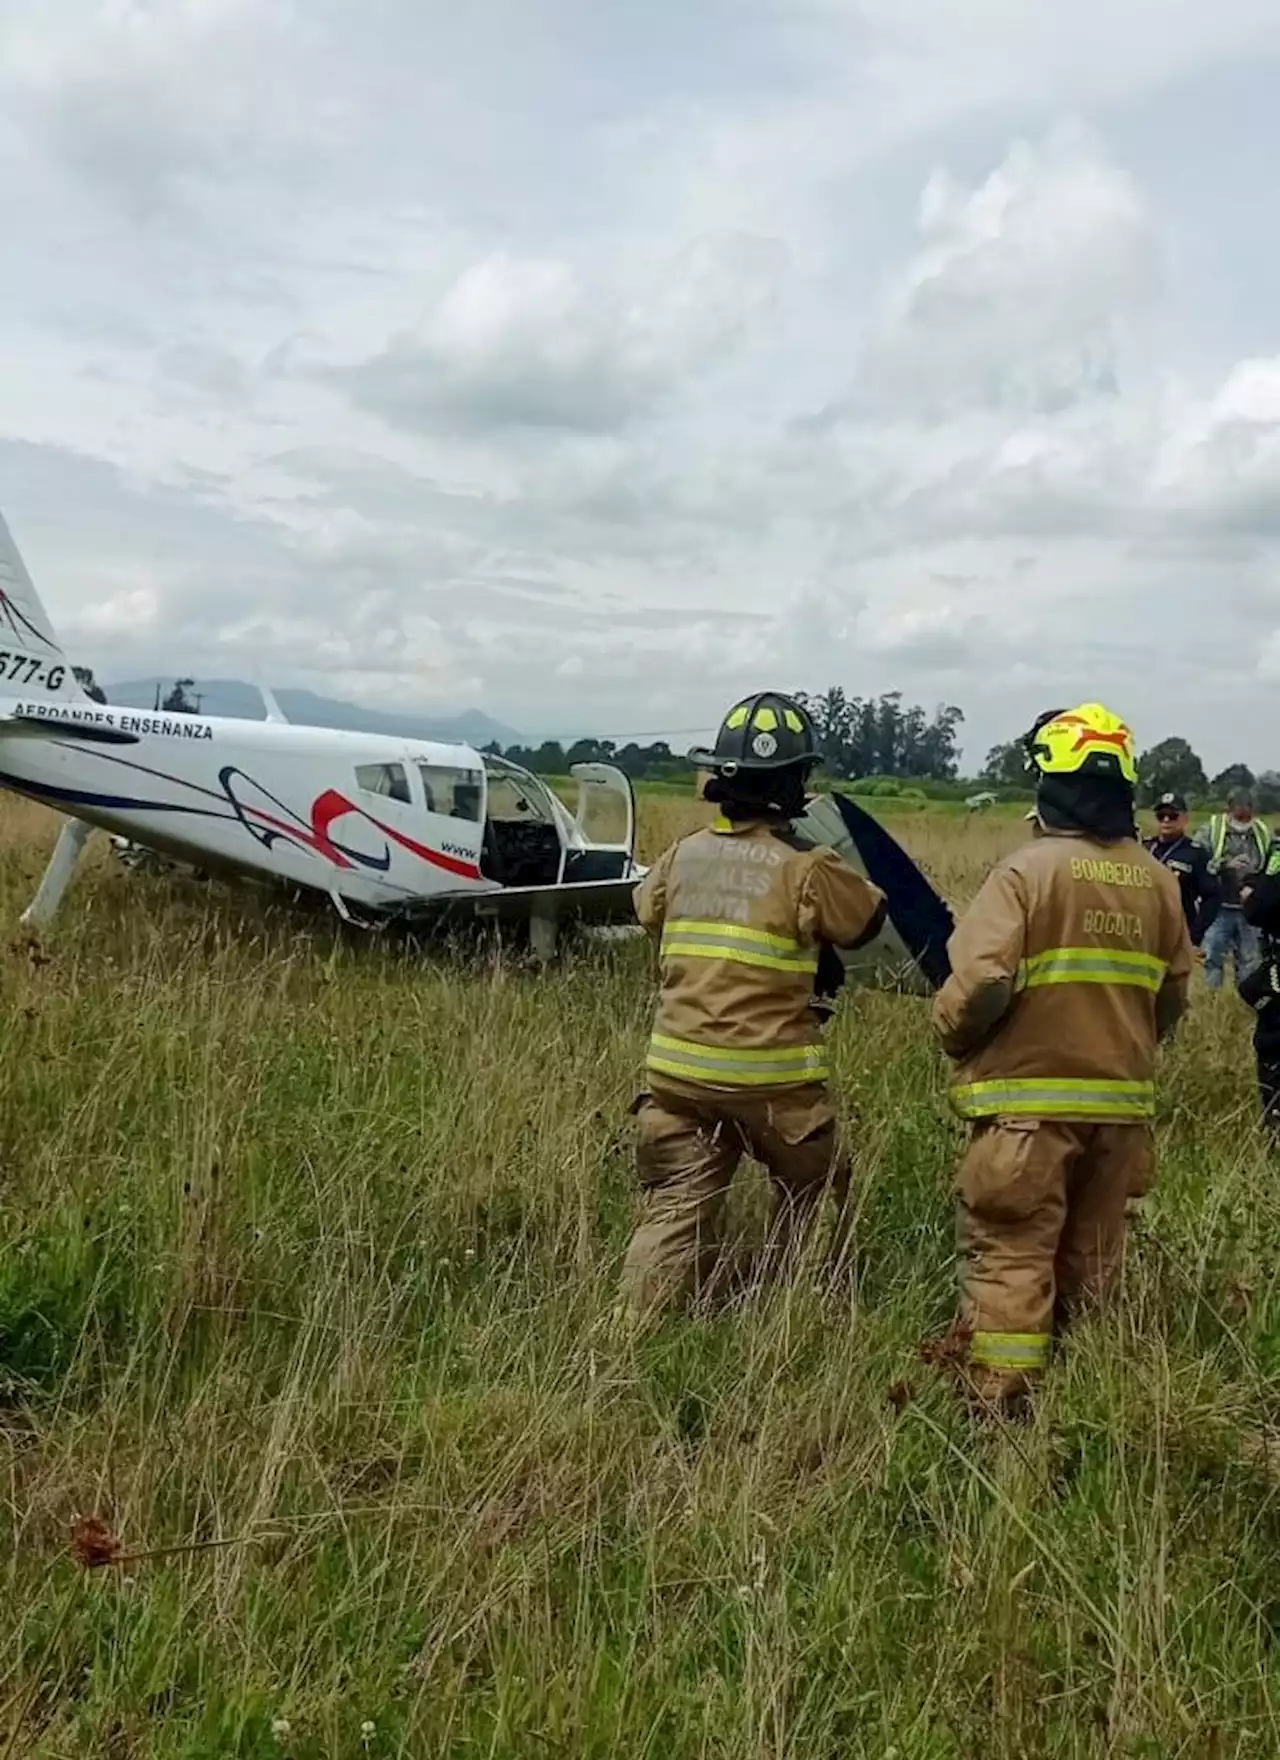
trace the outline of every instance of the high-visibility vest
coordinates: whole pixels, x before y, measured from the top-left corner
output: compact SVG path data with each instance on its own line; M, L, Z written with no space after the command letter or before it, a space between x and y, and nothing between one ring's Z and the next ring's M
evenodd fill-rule
M1212 857L1215 865L1220 864L1224 856L1229 830L1229 820L1227 815L1215 815L1211 821ZM1272 835L1268 827L1262 820L1254 819L1250 827L1258 847L1260 860L1265 866L1272 841Z

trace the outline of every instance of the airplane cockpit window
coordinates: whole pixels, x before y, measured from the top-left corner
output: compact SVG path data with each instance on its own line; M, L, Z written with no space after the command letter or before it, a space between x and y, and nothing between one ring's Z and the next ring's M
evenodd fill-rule
M396 763L374 763L355 767L356 785L364 792L394 799L411 805L411 796L407 774L403 765Z
M471 822L480 822L483 796L483 777L481 772L420 762L418 766L423 784L427 809L436 813Z
M554 823L553 816L537 784L518 777L499 773L490 776L488 814L489 821L522 823L531 822Z

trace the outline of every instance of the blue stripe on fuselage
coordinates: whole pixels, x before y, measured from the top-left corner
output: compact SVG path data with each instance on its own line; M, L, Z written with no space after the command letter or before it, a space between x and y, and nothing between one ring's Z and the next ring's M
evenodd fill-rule
M209 808L102 794L50 784L36 783L0 771L0 786L39 800L58 801L74 805L93 806L108 810L136 810L157 811L229 819L235 815L212 812Z

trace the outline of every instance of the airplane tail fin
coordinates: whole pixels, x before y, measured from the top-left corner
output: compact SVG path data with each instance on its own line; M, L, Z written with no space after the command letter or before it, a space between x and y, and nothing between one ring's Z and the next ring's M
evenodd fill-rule
M29 695L35 699L79 700L85 695L64 652L5 521L0 514L0 688L7 694Z

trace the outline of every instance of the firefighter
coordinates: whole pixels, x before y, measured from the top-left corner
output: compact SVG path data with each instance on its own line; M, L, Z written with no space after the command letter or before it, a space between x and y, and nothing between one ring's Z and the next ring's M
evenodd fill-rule
M765 1165L775 1201L770 1255L775 1259L800 1245L827 1186L842 1176L820 1008L814 1004L820 961L833 948L857 948L878 935L886 914L885 896L828 848L803 846L791 829L806 807L806 781L819 759L814 729L802 706L778 692L763 692L738 703L724 719L713 749L690 752L695 767L712 772L703 793L719 810L712 826L684 838L666 851L636 889L636 911L642 926L660 939L660 990L647 1059L647 1089L636 1102L640 1215L623 1270L622 1311L632 1323L706 1287L717 1260L719 1225L731 1179L744 1153Z
M1129 1200L1152 1185L1155 1046L1185 1012L1193 955L1175 878L1138 843L1134 817L1135 757L1129 728L1101 705L1089 704L1041 718L1024 740L1037 783L1034 838L991 873L949 944L952 974L935 999L932 1021L945 1051L955 1062L952 1104L973 1130L957 1179L961 1344L967 1339L966 1383L983 1407L1021 1409L1048 1360L1054 1331L1085 1300L1105 1293L1119 1266Z

